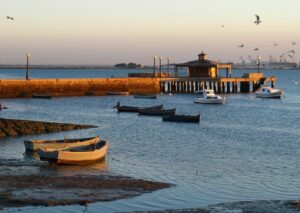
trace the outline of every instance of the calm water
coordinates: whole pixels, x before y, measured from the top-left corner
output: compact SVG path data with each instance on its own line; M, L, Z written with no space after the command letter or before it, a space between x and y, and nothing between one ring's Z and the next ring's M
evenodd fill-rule
M23 140L30 138L43 138L76 137L98 135L110 141L110 155L105 165L96 165L86 168L66 167L58 168L56 172L61 174L80 173L111 173L152 180L173 183L175 187L136 197L112 202L101 202L89 205L88 212L120 212L138 210L147 210L202 207L211 204L244 200L300 199L300 71L265 71L266 75L275 75L278 79L276 86L285 90L285 98L278 100L267 100L255 98L253 94L245 94L227 95L227 102L224 106L198 105L193 103L194 95L160 95L157 100L135 99L131 96L125 97L79 97L55 98L51 100L27 99L7 99L0 101L10 108L1 112L1 117L10 118L32 119L61 122L82 123L97 125L96 129L84 130L44 135L1 139L0 157L2 164L27 166L29 172L36 172L48 166L23 155L24 151ZM184 113L188 114L201 113L202 119L200 124L185 124L162 122L160 117L149 117L126 113L118 113L111 107L118 102L130 105L151 105L161 103L166 107L176 107L179 114ZM31 70L32 78L51 78L127 76L127 71L116 70L112 71L102 70ZM74 206L42 207L29 207L23 208L24 212L40 211L51 212L69 211L74 212L82 212L82 206ZM24 70L0 70L0 78L23 78ZM241 76L243 71L236 71L234 75ZM9 209L10 213L18 209Z

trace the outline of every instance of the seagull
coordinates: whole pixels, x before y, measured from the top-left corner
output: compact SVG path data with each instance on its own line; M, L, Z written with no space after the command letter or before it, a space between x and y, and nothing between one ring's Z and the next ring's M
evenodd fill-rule
M292 41L292 45L296 45L296 42Z
M286 54L284 53L280 55L281 58Z
M223 28L226 26L222 25L220 26Z
M244 46L244 44L242 44L237 47L243 48Z
M278 42L277 44L274 40L273 44L274 46L278 46Z
M293 58L293 56L289 54L288 56L291 58Z
M10 20L14 20L14 18L10 16L6 16L6 18Z
M261 23L263 21L260 20L260 16L256 15L255 14L256 18L256 21L253 22L257 25Z
M260 49L256 48L255 47L254 51L258 51Z
M293 49L288 52L295 54L295 51Z

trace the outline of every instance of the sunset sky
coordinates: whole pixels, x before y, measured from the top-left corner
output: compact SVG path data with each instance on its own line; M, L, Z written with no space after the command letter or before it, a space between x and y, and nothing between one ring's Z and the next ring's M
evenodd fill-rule
M281 1L261 0L244 1L240 0L121 0L0 0L0 64L24 64L27 51L31 54L31 64L81 64L108 65L123 62L133 62L147 64L152 64L152 55L170 57L172 63L183 62L195 59L202 50L213 60L240 62L240 56L247 60L250 54L254 59L259 55L264 60L269 60L270 54L277 58L283 53L293 49L297 52L294 56L296 62L300 61L300 0ZM255 14L261 15L262 24L254 25ZM10 20L5 17L12 16L16 20ZM244 48L236 47L244 42ZM292 46L291 41L295 41L298 45ZM253 51L257 46L260 51ZM279 46L273 45L274 40Z

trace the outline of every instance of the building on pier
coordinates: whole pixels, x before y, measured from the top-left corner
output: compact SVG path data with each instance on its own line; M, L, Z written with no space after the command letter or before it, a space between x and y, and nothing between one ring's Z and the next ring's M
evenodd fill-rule
M230 77L231 76L232 64L228 63L222 63L210 60L207 59L207 54L203 53L203 50L198 56L198 60L195 60L184 63L179 64L175 64L175 73L177 73L178 69L178 68L187 67L188 69L188 77L197 78L215 78L219 77L219 69L226 69L226 77Z

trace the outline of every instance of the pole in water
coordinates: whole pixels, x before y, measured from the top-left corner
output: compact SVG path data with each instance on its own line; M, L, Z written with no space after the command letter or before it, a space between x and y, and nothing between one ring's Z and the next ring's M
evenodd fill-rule
M27 64L26 65L26 80L29 80L29 61L30 55L28 52L26 55Z

